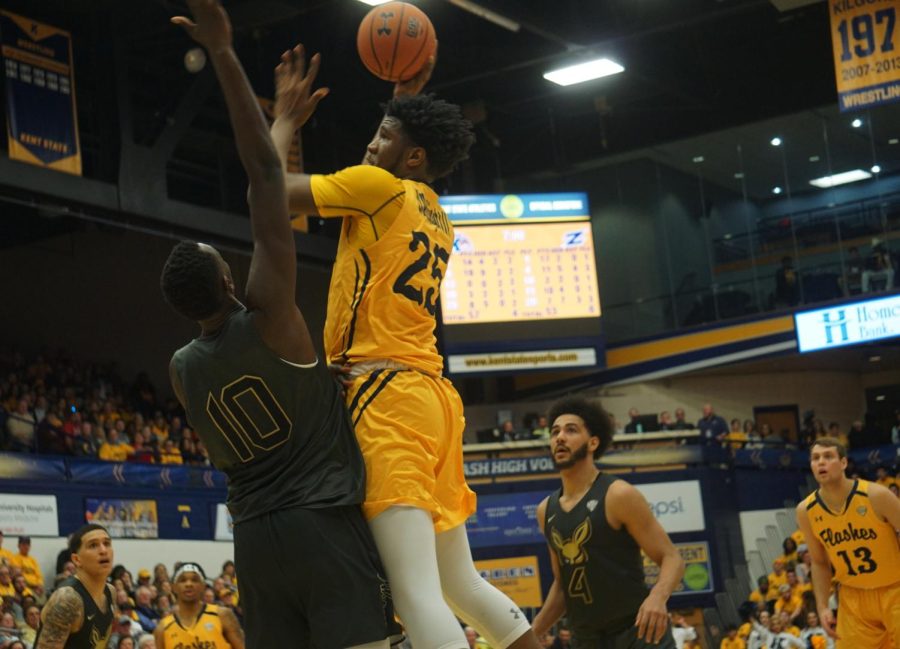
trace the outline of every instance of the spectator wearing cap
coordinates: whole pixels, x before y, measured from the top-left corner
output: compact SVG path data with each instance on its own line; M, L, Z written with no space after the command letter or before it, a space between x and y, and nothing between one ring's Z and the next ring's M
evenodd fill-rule
M138 571L138 586L149 586L152 575L148 569L143 568Z
M4 536L2 530L0 530L0 564L5 564L11 567L12 561L14 556L12 552L2 547L4 539Z
M108 643L107 647L118 647L122 637L129 637L135 640L144 634L144 632L140 625L127 614L120 614L113 627L113 631Z
M792 592L792 587L786 583L779 586L779 597L775 602L775 613L780 614L783 612L787 613L792 622L801 613L803 604L802 599L799 595L795 596Z
M151 633L155 630L160 618L159 613L152 607L152 594L150 588L145 585L140 585L137 589L135 594L136 602L134 611L141 626L146 632ZM150 571L142 570L139 574L139 583L142 579L141 574L146 573L146 581L149 582L150 578Z
M19 569L25 578L26 585L39 597L44 594L43 577L41 570L35 558L29 554L31 547L31 539L27 536L20 536L18 542L19 553L12 558L13 566Z

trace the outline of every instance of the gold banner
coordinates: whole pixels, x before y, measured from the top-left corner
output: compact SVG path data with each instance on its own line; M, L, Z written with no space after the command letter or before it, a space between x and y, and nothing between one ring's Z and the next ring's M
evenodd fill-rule
M485 579L508 596L520 607L538 608L543 605L537 556L520 557L475 561L476 568Z
M900 0L828 0L830 14L834 64L840 109L844 111L858 110L900 99L900 28L897 23Z

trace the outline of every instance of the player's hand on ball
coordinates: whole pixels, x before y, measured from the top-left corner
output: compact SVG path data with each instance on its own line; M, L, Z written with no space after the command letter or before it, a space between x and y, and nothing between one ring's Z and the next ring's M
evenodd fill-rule
M227 14L218 0L186 0L194 20L184 16L171 17L171 22L182 27L192 39L204 46L212 54L231 47L232 43L232 28Z
M436 41L434 54L428 59L420 71L413 77L405 81L400 81L395 84L393 94L395 97L400 96L414 96L419 94L430 79L436 64L437 50L438 43Z
M637 638L649 643L658 644L667 630L669 618L665 602L652 594L643 601L634 624L638 627Z
M288 119L296 129L305 124L314 112L319 102L329 93L329 89L324 87L311 92L312 86L319 70L321 58L320 54L313 55L307 70L304 46L299 44L291 50L285 51L275 69L275 79L276 97L274 107L274 115L276 119Z

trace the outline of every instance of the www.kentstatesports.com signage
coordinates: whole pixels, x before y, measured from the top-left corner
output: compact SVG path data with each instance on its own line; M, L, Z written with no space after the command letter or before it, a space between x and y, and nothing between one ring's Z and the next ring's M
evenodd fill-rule
M834 348L889 338L900 335L900 295L857 302L828 308L795 313L795 326L799 352L807 352Z

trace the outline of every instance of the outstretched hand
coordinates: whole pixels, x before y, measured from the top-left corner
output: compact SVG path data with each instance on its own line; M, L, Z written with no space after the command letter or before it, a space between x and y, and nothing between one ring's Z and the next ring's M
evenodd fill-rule
M274 106L274 117L289 120L295 129L305 124L314 112L318 104L329 92L328 88L319 88L311 93L311 89L320 67L321 57L318 53L311 57L308 70L306 64L305 51L302 44L298 44L291 50L285 51L275 69L275 80L276 96Z
M651 593L643 602L634 623L638 627L637 638L648 643L658 644L665 634L668 627L669 620L665 601Z
M227 14L218 0L186 0L194 20L184 16L171 17L171 22L182 27L192 39L205 47L211 54L232 47L232 28Z
M431 55L422 68L414 77L405 81L400 81L395 84L393 95L394 97L403 96L414 96L419 94L430 79L436 64L437 52L437 43L436 41L434 53Z

